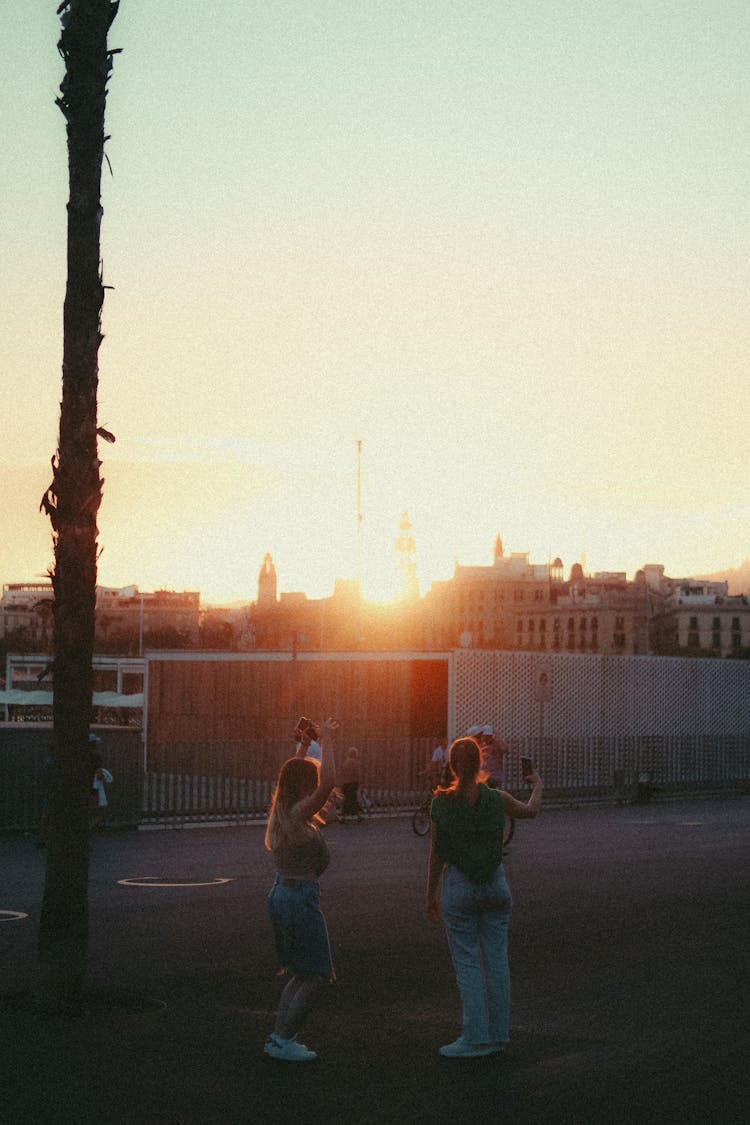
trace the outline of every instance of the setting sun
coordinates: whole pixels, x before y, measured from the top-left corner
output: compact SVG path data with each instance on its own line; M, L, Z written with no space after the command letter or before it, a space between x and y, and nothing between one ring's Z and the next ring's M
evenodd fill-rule
M607 3L581 11L533 3L447 8L427 22L410 8L277 10L226 3L213 12L207 41L198 6L124 4L113 27L114 65L106 107L108 171L103 182L104 341L99 356L99 419L118 439L103 449L99 579L102 585L197 590L207 604L253 600L261 560L272 553L282 589L327 597L337 578L360 579L366 598L392 600L402 587L395 544L403 511L412 521L420 591L462 565L487 565L497 532L511 550L632 574L649 560L677 575L709 573L740 564L747 540L747 445L741 408L749 335L745 151L731 140L745 131L746 106L728 93L744 83L746 60L731 4L706 24L699 11L655 15ZM54 104L62 76L55 5L34 5L9 35L10 71L33 77L14 104L7 146L5 289L7 315L0 330L9 393L0 473L1 579L31 580L53 561L49 524L37 511L57 441L65 270L65 126ZM360 540L357 517L357 441L362 440ZM205 66L188 66L200 34ZM164 42L181 65L164 66ZM245 67L225 66L240 51Z

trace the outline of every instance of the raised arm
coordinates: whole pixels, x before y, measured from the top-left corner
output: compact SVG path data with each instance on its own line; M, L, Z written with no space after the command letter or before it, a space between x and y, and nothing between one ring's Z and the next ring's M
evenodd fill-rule
M334 733L338 728L338 722L330 717L321 726L322 733L321 737L322 759L320 766L319 780L318 785L313 792L295 805L292 810L292 815L298 820L310 820L326 803L335 785L336 774ZM297 756L306 757L306 751Z
M520 801L502 789L501 794L506 814L516 819L527 819L537 817L541 811L542 804L543 782L535 771L525 776L524 781L532 787L532 791L527 802Z
M335 784L336 776L335 751L335 733L338 729L339 723L334 719L329 717L321 725L321 740L322 758L320 774L320 787L328 786L327 798Z

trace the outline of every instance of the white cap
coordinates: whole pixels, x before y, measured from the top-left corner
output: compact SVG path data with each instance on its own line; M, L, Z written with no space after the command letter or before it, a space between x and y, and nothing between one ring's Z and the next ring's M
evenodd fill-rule
M484 735L493 736L494 732L492 725L488 724L482 726L479 732Z
M468 728L467 735L470 737L475 737L482 733L483 729L481 724L475 724Z

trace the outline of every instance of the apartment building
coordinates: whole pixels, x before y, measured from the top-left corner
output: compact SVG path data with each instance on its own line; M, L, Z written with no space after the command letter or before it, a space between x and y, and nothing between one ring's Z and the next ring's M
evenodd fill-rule
M96 587L95 643L100 649L138 654L145 647L196 647L200 639L200 594L196 592L178 592L162 590L142 594L136 585L120 588ZM0 637L26 650L48 650L52 643L54 595L51 582L4 584L0 607Z

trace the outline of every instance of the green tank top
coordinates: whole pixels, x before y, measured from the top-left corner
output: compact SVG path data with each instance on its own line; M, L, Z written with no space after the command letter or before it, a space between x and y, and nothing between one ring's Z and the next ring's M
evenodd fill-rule
M431 815L435 825L435 849L438 856L446 863L457 868L473 882L479 884L487 882L503 860L504 805L500 792L480 783L477 803L473 807L460 797L435 796L431 806Z

